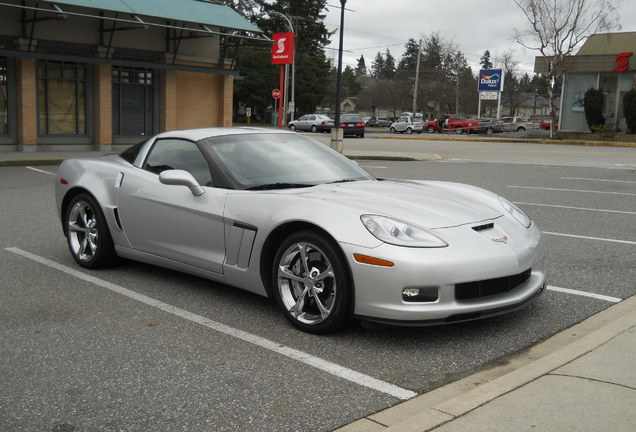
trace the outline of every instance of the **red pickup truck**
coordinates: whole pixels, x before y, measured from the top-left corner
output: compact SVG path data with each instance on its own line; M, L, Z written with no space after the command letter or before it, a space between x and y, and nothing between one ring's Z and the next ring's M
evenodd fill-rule
M457 116L452 114L442 116L438 119L430 121L425 124L424 129L429 133L453 131L458 134L469 133L475 133L479 132L480 124L479 120L469 119L461 119Z

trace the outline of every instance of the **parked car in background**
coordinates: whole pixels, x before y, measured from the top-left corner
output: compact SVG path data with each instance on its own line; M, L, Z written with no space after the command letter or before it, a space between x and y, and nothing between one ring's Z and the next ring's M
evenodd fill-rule
M544 130L549 130L551 125L551 119L549 115L534 115L530 117L530 121L532 121L534 126L534 128ZM557 120L555 124L557 131L559 125Z
M288 124L289 129L293 131L298 130L302 131L321 132L330 132L334 125L334 121L326 115L320 114L306 114L295 120L290 121Z
M410 134L415 133L423 133L423 126L421 121L416 118L409 116L402 116L390 125L390 132L393 133L397 133L397 132Z
M382 117L370 117L368 121L366 123L367 126L372 127L390 127L392 123L392 121L386 118Z
M500 119L484 118L477 119L480 123L479 129L479 133L484 133L489 134L496 133L500 133L504 132L503 122Z
M429 121L424 125L424 129L429 133L449 131L455 132L456 134L471 133L475 133L479 132L480 126L479 120L467 119L462 119L458 116L454 114L446 114L437 119Z
M343 130L344 136L348 135L359 136L360 138L364 138L365 130L365 124L363 121L361 116L357 114L341 114L340 119L340 126Z
M503 122L504 130L508 132L518 131L524 131L533 129L534 126L532 121L525 120L521 117L510 116L512 117L502 117L501 120Z

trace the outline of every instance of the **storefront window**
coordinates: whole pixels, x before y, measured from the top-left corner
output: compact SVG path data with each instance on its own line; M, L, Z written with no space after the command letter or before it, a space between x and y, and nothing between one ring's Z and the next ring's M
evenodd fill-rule
M0 58L0 135L7 135L9 132L8 121L9 123L8 102L8 76L7 63L6 58Z
M127 136L136 135L151 135L153 131L154 107L154 71L140 68L129 68L113 66L113 135Z
M38 92L39 130L42 135L85 135L87 119L86 108L86 64L46 61L40 61L38 65Z

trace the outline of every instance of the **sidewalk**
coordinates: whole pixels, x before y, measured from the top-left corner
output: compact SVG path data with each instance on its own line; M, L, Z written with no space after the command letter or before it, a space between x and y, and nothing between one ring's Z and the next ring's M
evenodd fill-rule
M636 432L636 297L631 297L550 338L513 358L508 364L480 372L343 427L337 432L465 432L521 432L525 431L542 432L569 431L584 432Z

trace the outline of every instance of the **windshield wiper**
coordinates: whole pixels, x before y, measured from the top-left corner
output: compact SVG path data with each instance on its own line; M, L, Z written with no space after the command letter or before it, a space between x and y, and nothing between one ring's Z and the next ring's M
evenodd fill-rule
M256 185L246 188L246 190L269 190L278 189L299 188L303 188L315 186L312 184L293 183L289 183L279 182L281 183L276 183Z
M331 184L340 183L353 182L358 181L354 179L339 179L341 180L336 180L328 183Z

